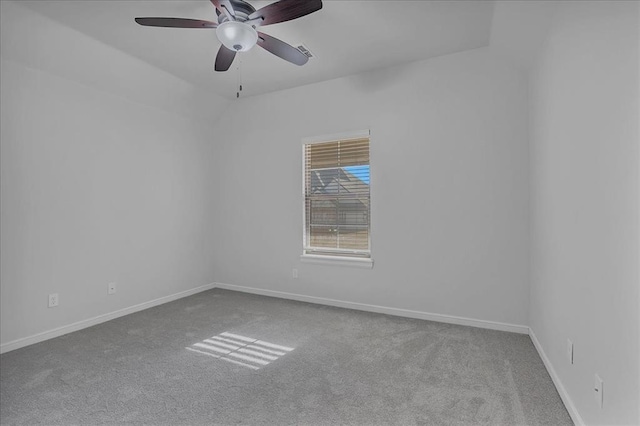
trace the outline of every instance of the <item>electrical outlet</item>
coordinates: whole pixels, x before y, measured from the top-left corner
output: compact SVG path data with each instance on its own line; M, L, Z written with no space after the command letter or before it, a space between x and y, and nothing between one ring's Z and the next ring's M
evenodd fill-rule
M298 277L298 270L296 269L292 269L292 278L297 279Z
M573 342L569 339L567 339L567 357L570 364L574 364L574 349Z
M57 293L53 293L55 294L49 294L48 301L48 308L57 307L59 303L59 297Z
M604 408L603 407L603 383L602 379L597 375L599 374L595 374L594 392L594 396L597 404L600 409Z
M108 284L108 294L111 295L116 293L116 283L114 282L112 282Z

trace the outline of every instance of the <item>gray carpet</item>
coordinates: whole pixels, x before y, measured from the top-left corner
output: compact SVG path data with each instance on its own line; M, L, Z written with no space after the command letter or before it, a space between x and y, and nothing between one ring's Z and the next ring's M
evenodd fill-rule
M5 354L0 357L0 420L2 424L259 424L464 425L573 424L528 336L348 310L215 289Z

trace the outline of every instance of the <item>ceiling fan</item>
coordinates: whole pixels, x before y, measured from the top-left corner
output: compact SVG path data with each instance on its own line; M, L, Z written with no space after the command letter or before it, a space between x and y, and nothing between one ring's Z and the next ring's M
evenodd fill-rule
M322 0L281 0L257 10L244 0L209 0L216 8L218 22L181 18L147 17L134 19L139 24L145 26L177 28L199 28L216 29L216 35L222 44L216 57L215 64L215 71L228 71L237 53L250 50L256 44L275 55L297 65L303 65L309 60L306 55L292 46L276 38L256 30L257 27L293 20L322 9Z

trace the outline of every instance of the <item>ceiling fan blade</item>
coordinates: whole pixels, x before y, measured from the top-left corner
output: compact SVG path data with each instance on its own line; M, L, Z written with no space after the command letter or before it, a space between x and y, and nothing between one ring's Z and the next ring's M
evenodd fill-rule
M295 19L309 14L322 9L322 0L281 0L264 7L250 14L248 20L256 20L254 25L266 25L273 24Z
M227 71L230 67L236 55L236 51L231 50L227 48L223 45L221 45L215 60L215 71Z
M221 14L226 14L229 20L235 20L235 11L232 4L230 0L210 0L212 4L216 7Z
M180 28L215 28L219 25L213 22L201 20L181 18L173 18L151 17L147 17L143 18L135 18L135 21L139 24L145 26L161 27Z
M258 32L258 39L257 44L266 50L283 59L297 65L303 65L307 62L309 58L297 49L290 45L276 38L260 32Z

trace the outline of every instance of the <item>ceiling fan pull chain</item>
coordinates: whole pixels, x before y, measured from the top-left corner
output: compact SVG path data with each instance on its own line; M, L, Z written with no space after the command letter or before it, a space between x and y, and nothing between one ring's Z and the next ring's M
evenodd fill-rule
M240 96L240 92L242 92L243 88L242 83L242 79L241 68L242 62L240 59L238 62L237 72L237 76L238 90L236 94L238 99Z
M237 83L238 87L241 87L240 78L240 72L241 60L239 60L238 63L238 65L236 69L237 71ZM236 94L237 100L240 96L240 90L241 89L237 90Z

